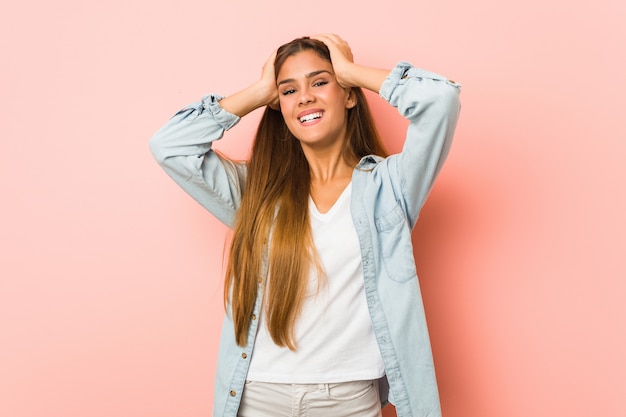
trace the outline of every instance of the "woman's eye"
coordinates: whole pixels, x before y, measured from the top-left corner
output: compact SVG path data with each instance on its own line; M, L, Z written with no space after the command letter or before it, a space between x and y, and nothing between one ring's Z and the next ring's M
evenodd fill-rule
M296 91L293 89L289 89L287 90L283 90L281 94L284 95L288 95L293 93Z
M313 84L313 86L317 87L322 86L328 84L328 81L322 80L324 81L318 81Z

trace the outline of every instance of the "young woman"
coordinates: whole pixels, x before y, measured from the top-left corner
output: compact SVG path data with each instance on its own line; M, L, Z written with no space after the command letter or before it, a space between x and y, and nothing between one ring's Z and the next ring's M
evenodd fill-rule
M394 403L398 417L439 417L440 409L430 345L413 256L411 230L447 154L459 112L459 85L443 77L402 62L389 72L354 64L348 44L335 34L297 39L280 47L265 64L258 82L228 97L208 94L202 101L180 110L150 141L154 157L183 189L234 231L226 273L225 292L226 315L222 332L215 385L214 416L357 416L381 416L381 404ZM410 121L402 153L387 157L374 125L362 88L377 92ZM212 144L244 116L259 107L265 107L248 163L234 162L212 150Z

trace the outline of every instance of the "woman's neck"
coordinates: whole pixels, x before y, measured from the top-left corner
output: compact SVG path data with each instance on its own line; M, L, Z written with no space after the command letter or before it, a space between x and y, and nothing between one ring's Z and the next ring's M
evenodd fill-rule
M343 148L343 142L337 141L331 146L320 148L315 148L307 146L303 144L302 148L309 165L312 185L316 184L321 185L338 180L347 178L351 178L354 166L344 159Z
M353 166L349 165L342 156L336 156L338 157L308 159L310 169L312 185L323 185L325 184L352 178Z
M310 191L311 197L319 212L326 213L336 202L339 197L351 181L353 171L353 167L344 159L341 153L329 154L323 156L307 157L309 164L311 176Z

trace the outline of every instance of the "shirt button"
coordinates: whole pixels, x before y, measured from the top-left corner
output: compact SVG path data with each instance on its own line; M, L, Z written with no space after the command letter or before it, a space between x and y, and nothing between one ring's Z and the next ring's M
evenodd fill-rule
M245 353L246 352L242 353L242 358L245 359L247 358L247 354Z
M230 391L230 395L234 397L235 395L236 397L236 391L232 390Z

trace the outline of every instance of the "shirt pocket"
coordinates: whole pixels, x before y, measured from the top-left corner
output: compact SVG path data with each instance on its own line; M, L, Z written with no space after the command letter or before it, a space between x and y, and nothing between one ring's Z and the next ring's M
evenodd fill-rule
M392 210L377 218L375 222L378 234L378 238L381 249L383 265L390 279L401 283L406 282L416 277L415 264L411 239L411 231L404 212L397 203Z

